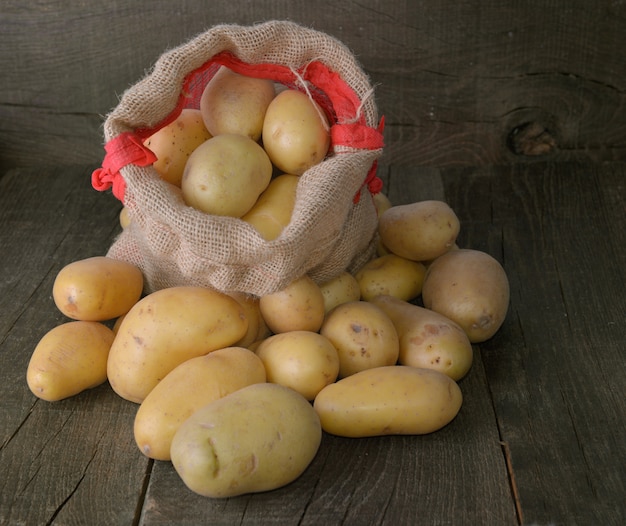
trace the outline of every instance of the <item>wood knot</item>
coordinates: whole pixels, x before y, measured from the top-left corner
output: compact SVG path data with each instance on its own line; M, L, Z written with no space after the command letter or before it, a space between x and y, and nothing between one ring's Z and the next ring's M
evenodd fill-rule
M557 143L552 131L537 121L533 121L524 123L515 127L510 133L508 139L508 145L512 152L517 155L530 156L540 156L549 154L555 151L557 147Z

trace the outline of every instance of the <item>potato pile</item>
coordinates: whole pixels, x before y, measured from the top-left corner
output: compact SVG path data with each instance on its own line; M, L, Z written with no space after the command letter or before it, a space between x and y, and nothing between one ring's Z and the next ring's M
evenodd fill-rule
M57 274L52 291L55 304L69 320L43 336L33 352L27 371L27 385L36 396L49 402L64 399L107 382L119 396L138 405L133 430L138 449L148 458L171 462L185 484L197 494L218 498L270 490L286 485L301 475L315 457L325 432L346 437L433 433L450 423L460 411L463 398L459 383L472 367L473 344L490 339L502 325L508 309L509 284L502 266L485 252L457 247L460 221L446 202L431 200L393 206L383 194L375 194L379 224L378 254L353 275L345 271L321 285L305 274L275 293L256 298L241 291L223 292L195 286L170 287L144 296L142 272L133 265L100 255L70 263ZM154 166L162 178L179 188L185 202L207 213L233 215L251 223L268 239L274 239L289 222L299 174L328 155L329 128L320 109L304 94L287 88L278 93L269 81L242 77L222 67L207 85L198 110L184 110L178 119L145 141L158 155ZM122 212L120 222L124 228L129 220Z

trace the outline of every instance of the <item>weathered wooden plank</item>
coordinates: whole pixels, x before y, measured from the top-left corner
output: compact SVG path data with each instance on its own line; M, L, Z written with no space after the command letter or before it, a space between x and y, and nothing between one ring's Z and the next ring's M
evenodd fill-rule
M163 50L178 45L208 27L222 23L250 24L271 19L290 19L338 37L352 49L372 78L380 111L385 115L389 162L433 166L502 164L526 158L512 152L508 144L511 132L529 123L545 127L557 146L550 158L554 161L581 158L604 160L624 159L626 154L626 69L617 50L626 47L626 8L622 3L604 0L590 4L581 0L520 3L484 2L479 0L404 2L312 3L301 0L254 2L243 11L236 3L219 0L210 5L198 0L178 3L175 8L165 0L73 3L50 1L34 5L8 0L0 8L0 159L0 166L90 161L102 156L100 125L103 116L116 104L118 95L143 76Z
M502 437L510 453L513 477L519 494L521 514L525 524L620 524L626 515L624 466L626 462L626 400L626 366L623 355L626 334L623 266L626 228L624 210L624 166L540 165L470 172L466 170L443 173L447 196L461 214L464 243L487 250L503 261L511 282L511 308L506 325L493 339L480 345Z

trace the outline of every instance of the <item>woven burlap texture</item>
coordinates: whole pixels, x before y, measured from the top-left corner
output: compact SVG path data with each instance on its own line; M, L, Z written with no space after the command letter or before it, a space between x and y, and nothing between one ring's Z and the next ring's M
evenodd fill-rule
M280 290L296 278L306 274L319 283L329 280L344 270L354 272L374 255L377 217L372 198L363 183L372 165L383 151L341 147L335 149L327 159L306 171L298 183L295 206L290 223L276 240L265 241L252 226L236 218L208 215L185 205L178 192L161 180L153 168L128 165L120 170L126 184L124 203L131 219L130 224L113 243L106 255L136 264L144 273L146 293L177 285L200 285L227 292L237 291L260 296ZM296 71L314 60L322 62L338 73L362 101L362 112L368 126L377 127L378 117L369 80L352 54L340 41L326 34L287 21L273 21L251 26L225 25L215 26L184 44L161 55L150 72L123 94L118 105L107 117L105 123L105 142L124 132L153 127L164 120L176 107L185 77L219 53L226 50L249 64L270 63L284 65ZM357 203L353 198L360 193Z

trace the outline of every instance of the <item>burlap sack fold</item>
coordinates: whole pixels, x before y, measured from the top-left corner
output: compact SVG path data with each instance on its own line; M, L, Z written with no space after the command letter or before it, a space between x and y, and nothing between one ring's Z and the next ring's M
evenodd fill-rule
M293 74L294 87L310 93L324 89L303 80L310 64L321 63L339 76L357 97L358 107L331 108L339 117L335 124L362 124L355 128L354 146L346 138L344 129L341 144L333 144L331 153L324 161L308 170L300 177L291 222L277 239L267 242L248 224L236 218L208 215L185 205L178 192L160 178L147 159L138 159L134 140L118 165L94 173L94 180L100 178L99 189L111 187L127 208L131 221L109 249L108 256L136 264L144 273L147 292L178 285L201 285L227 292L239 291L258 296L277 291L306 273L320 284L345 270L355 271L374 255L377 215L367 183L372 183L372 168L382 152L382 135L375 131L379 123L369 80L351 53L342 43L326 34L290 22L272 21L248 27L232 25L215 26L186 43L163 54L148 74L124 93L118 105L107 117L105 123L105 143L112 144L127 135L139 137L157 129L180 112L186 84L193 72L203 70L212 58L226 53L245 66L280 65ZM323 82L334 82L332 76Z

